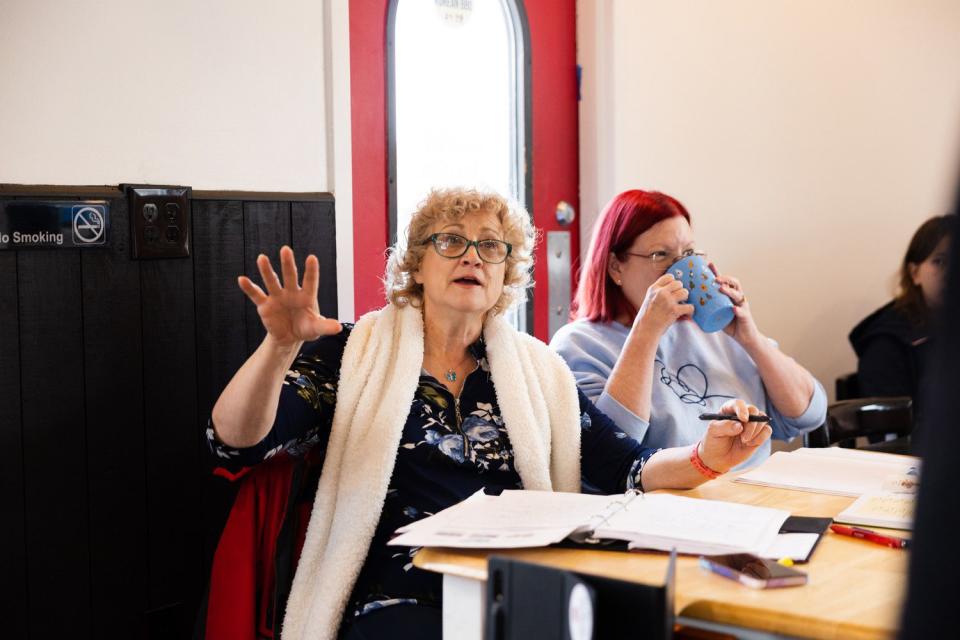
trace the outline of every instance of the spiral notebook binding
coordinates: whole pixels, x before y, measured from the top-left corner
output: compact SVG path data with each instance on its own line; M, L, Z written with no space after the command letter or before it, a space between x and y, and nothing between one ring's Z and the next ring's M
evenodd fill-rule
M642 501L645 497L644 492L638 489L628 489L620 499L610 502L602 512L592 516L589 525L592 531L607 523L610 518L616 513L622 510L628 510L631 503L638 498ZM599 522L592 522L599 517Z

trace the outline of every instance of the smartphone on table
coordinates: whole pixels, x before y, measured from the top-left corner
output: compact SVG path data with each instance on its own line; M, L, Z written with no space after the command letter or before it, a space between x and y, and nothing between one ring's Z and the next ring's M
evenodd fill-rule
M758 589L797 586L807 584L807 574L796 569L779 564L775 561L758 557L751 554L742 553L710 556L701 556L699 561L702 568L739 582L749 587Z

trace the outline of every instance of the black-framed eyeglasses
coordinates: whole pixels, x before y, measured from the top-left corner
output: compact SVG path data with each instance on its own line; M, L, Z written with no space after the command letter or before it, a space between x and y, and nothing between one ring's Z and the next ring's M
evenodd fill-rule
M459 235L450 233L434 233L424 243L431 242L439 255L445 258L456 259L464 255L471 246L475 247L480 258L485 262L491 264L503 263L512 251L512 245L504 241L493 239L471 240Z
M688 249L679 254L674 254L664 251L655 251L649 254L644 254L625 252L626 255L644 258L650 261L653 266L666 268L678 260L695 256L703 258L706 258L706 252L694 249Z

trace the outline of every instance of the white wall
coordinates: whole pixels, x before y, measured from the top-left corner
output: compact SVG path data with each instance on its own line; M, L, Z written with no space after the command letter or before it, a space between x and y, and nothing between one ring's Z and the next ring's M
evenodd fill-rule
M257 0L0 0L0 183L88 185L128 183L185 184L200 189L309 192L333 191L337 197L339 295L341 313L352 319L352 218L350 205L348 0L292 0L270 3Z
M578 2L578 56L584 68L581 110L581 230L589 239L596 215L609 198L627 188L657 189L678 197L691 210L698 244L710 253L722 271L738 276L744 283L761 330L780 341L781 347L812 370L833 396L833 378L856 367L846 336L855 322L890 298L894 275L913 231L925 218L948 210L960 149L960 4L954 0L737 0L713 1L582 0Z
M341 321L353 321L355 317L354 284L352 142L349 19L349 0L326 0L324 4L326 32L325 43L325 59L329 60L326 97L327 101L327 145L328 171L327 186L336 198L337 264L338 316Z

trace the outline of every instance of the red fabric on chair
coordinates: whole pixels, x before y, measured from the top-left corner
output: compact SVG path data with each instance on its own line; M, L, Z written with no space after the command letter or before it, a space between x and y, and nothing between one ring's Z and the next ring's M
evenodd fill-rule
M275 558L276 546L290 497L293 472L298 460L282 454L246 472L236 475L242 482L215 552L211 572L204 637L208 640L254 640L274 637Z

